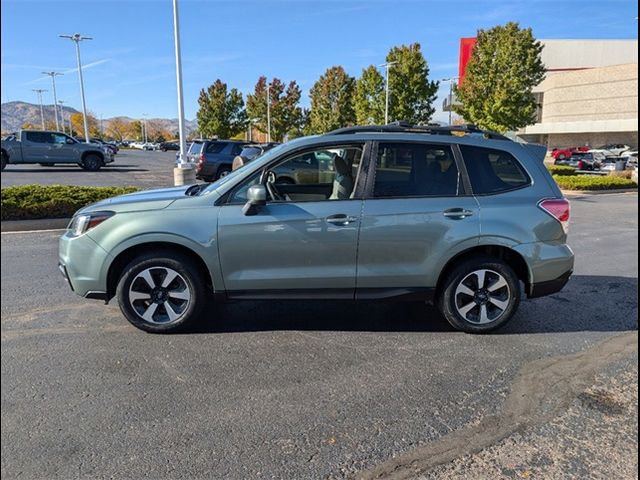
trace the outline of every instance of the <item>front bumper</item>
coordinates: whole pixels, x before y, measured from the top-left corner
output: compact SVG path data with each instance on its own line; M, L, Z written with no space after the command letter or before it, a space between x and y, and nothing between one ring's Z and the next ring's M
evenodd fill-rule
M59 238L58 263L59 269L72 291L81 296L88 298L94 298L106 300L107 284L107 279L101 275L105 262L111 263L111 256L102 248L86 233L77 237L71 236L68 231Z

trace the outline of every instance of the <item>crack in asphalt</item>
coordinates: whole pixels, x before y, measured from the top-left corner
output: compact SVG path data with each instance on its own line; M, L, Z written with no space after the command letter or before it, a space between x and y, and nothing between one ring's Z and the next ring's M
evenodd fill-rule
M536 360L523 366L516 378L501 414L484 418L477 424L452 432L439 440L415 449L388 460L368 470L355 474L352 478L363 480L381 479L396 480L412 478L438 465L449 462L463 455L475 453L506 438L516 432L552 419L568 408L573 399L585 391L592 383L597 372L607 365L638 352L638 332L630 332L609 339L579 353Z

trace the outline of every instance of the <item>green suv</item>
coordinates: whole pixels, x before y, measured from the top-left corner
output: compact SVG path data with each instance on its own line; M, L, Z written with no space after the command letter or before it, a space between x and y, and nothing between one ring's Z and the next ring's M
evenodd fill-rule
M544 165L544 146L514 142L498 134L467 127L416 127L404 124L382 126L344 128L319 136L301 138L278 146L214 183L147 191L108 199L78 211L59 243L59 267L73 291L81 296L108 301L116 296L122 312L133 325L149 332L176 332L199 318L207 300L270 299L408 300L434 303L453 327L468 332L487 332L505 324L515 313L523 294L531 298L558 292L572 274L574 256L566 242L570 207Z

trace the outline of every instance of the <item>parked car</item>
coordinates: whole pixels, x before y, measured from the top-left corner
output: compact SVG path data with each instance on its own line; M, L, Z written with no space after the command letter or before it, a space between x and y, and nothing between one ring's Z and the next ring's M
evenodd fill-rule
M555 165L559 165L570 166L580 170L592 171L600 169L602 163L605 159L604 155L598 153L584 152L574 152L571 157L563 159L556 159L554 162Z
M209 297L217 301L242 299L415 300L433 302L453 327L468 332L488 332L503 325L515 314L524 291L529 299L561 291L573 271L574 256L566 241L570 207L544 165L545 148L539 145L516 143L499 134L480 131L474 127L426 127L398 125L353 127L292 141L269 150L254 161L211 184L201 184L141 192L108 199L77 211L59 243L59 268L72 290L80 296L108 301L115 296L124 315L135 327L151 332L175 332L197 321ZM332 175L317 174L296 184L277 184L275 170L310 170L304 158L325 156L325 152L332 152Z
M569 158L575 153L588 151L590 148L586 146L581 147L561 148L555 148L549 153L554 159L558 159L560 160Z
M601 164L600 170L604 171L608 171L625 170L627 167L627 162L626 158L622 157L606 157Z
M624 152L631 149L632 148L628 145L624 144L609 144L601 146L597 148L601 150L606 150L611 151L613 155L618 156L620 155Z
M275 142L259 144L254 144L246 145L242 150L239 155L235 157L232 163L232 170L235 170L248 163L254 160L267 151L280 144Z
M85 170L96 171L106 164L113 162L113 155L100 144L80 142L62 132L34 130L23 130L11 136L6 140L2 140L1 147L2 171L9 164L37 163L43 166L51 166L58 163L68 163L77 164Z
M159 144L159 149L164 152L171 150L174 151L179 151L180 147L179 143L175 142L163 142Z
M100 145L108 150L109 150L112 155L116 155L117 154L119 150L117 146L115 144L107 142L101 139L97 138L90 138L91 143L95 143Z
M204 140L202 141L194 141L188 153L188 160L196 163L196 178L210 182L226 175L232 171L232 164L233 160L249 142L244 141L226 140Z

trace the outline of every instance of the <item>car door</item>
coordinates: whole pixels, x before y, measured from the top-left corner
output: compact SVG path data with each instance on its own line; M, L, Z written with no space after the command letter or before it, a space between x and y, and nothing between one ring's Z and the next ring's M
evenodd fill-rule
M51 135L49 132L37 131L29 131L24 133L22 144L23 157L24 163L44 163L48 162L47 158L49 151L49 147L51 143Z
M289 169L296 165L309 169L308 165L299 161L301 157L315 151L301 152L276 161L240 184L229 195L226 203L220 209L218 228L218 240L222 272L227 293L230 297L257 298L264 296L271 298L353 298L355 289L357 242L363 200L357 196L358 186L356 181L361 161L365 152L364 144L350 144L333 150L347 156L351 171L350 178L345 180L335 174L331 182L315 182L299 183L280 183L276 171ZM267 184L270 196L265 206L260 207L254 215L244 215L242 209L246 201L246 189L259 182ZM335 198L336 184L347 185L351 181L350 194Z
M442 259L457 249L472 247L477 243L480 229L478 203L468 192L461 159L452 146L445 143L391 142L374 145L371 162L375 164L375 174L369 176L361 224L357 268L357 298L385 297L405 294L428 297L433 291L440 273Z
M52 143L49 144L47 155L47 161L53 163L62 162L69 162L73 157L71 144L76 143L71 138L64 134L60 133L51 133L51 137Z

